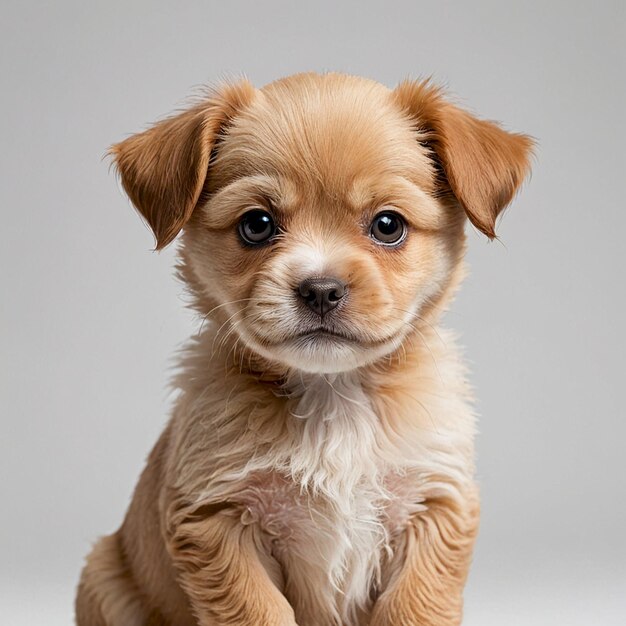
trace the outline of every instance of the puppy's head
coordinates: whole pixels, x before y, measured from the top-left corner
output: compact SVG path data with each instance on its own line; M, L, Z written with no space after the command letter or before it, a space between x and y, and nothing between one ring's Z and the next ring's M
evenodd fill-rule
M126 192L154 231L158 249L168 244L183 230L183 266L202 313L212 312L227 329L220 331L243 341L246 347L273 363L310 372L336 372L356 368L395 351L449 291L458 271L464 246L463 228L466 217L487 236L495 237L495 219L512 198L527 173L531 140L475 118L444 100L439 90L424 83L405 82L393 91L368 80L336 74L304 74L278 81L258 91L247 82L227 86L196 106L114 146L113 152Z

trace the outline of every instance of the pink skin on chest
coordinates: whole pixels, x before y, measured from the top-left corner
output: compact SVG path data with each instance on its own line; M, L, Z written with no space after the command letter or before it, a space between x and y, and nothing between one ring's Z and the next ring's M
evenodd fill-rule
M288 544L300 540L310 540L316 530L336 521L332 504L322 496L312 497L296 483L277 472L251 474L235 495L230 496L229 500L240 507L242 524L258 524L263 531L272 537ZM373 503L379 512L379 518L390 538L403 531L412 515L424 509L420 493L420 482L411 474L402 475L393 473L386 476L383 482L386 495L373 498Z

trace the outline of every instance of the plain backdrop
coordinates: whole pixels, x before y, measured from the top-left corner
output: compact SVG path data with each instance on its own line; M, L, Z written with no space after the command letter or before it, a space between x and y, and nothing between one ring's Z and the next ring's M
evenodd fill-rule
M500 241L489 243L470 228L470 274L445 323L461 332L479 402L478 472L483 500L482 528L466 596L466 625L621 625L626 623L626 415L623 396L626 371L625 243L626 217L622 187L625 177L626 4L621 1L339 2L77 1L3 2L0 26L0 206L1 340L0 363L0 623L12 626L71 624L74 589L84 557L96 537L117 529L146 456L165 423L170 407L167 385L174 352L196 327L172 273L174 247L156 255L152 237L131 207L103 156L108 146L179 107L204 83L244 74L259 86L284 75L305 70L336 70L368 76L391 86L405 78L432 75L464 106L511 129L529 133L539 140L533 175L499 225Z

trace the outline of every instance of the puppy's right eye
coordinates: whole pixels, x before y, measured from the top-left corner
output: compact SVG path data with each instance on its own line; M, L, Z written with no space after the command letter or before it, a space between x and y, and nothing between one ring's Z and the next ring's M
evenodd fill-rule
M239 234L243 241L250 245L259 245L268 242L276 233L276 226L271 214L266 211L259 209L255 209L249 211L242 216L238 226Z

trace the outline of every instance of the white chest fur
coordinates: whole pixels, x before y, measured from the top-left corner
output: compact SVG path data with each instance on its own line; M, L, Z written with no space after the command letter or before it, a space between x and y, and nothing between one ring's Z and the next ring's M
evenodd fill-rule
M425 369L426 359L383 398L361 382L357 373L303 378L291 383L289 395L255 404L231 390L212 387L213 398L223 392L227 395L221 406L203 393L184 414L190 421L180 442L180 468L190 468L192 473L183 475L197 502L229 501L240 507L242 523L254 525L283 572L281 587L297 613L319 616L319 626L336 623L356 624L359 610L369 605L372 588L380 572L381 557L391 549L394 535L403 531L411 515L421 510L430 496L454 497L473 479L473 419L461 363L449 344L439 357L437 371Z
M242 522L258 524L269 539L273 555L288 573L284 590L297 612L299 607L309 615L320 615L320 624L353 623L358 609L367 607L373 585L380 575L381 554L390 549L391 536L401 530L411 514L419 510L423 499L419 482L411 468L390 449L382 434L379 417L375 413L369 399L355 376L317 378L302 381L290 401L292 415L288 423L288 441L279 442L265 457L257 460L237 498L244 511Z

